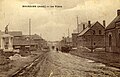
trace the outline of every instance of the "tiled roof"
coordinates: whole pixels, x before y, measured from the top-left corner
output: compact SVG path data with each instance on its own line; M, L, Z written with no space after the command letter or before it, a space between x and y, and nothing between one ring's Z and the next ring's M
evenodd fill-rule
M118 21L120 21L120 15L116 17L106 28L106 30L109 29L115 28L115 23Z
M36 34L32 35L30 35L32 39L42 39L42 37ZM23 38L25 38L29 37L29 35L23 35Z
M87 31L93 27L96 23L100 24L97 20L95 23L94 21L91 25L91 27L88 27L88 24L87 27L85 29L80 32L78 36L84 35ZM102 24L101 26L103 27Z
M85 29L80 32L78 36L84 35L92 26L96 24L96 23L100 23L98 21L97 22L93 22L91 25L91 27L90 26L89 28L87 24L87 26Z
M78 36L80 36L86 33L86 32L91 28L87 27L83 30L82 30Z
M42 37L36 34L35 34L31 36L33 39L42 39Z
M68 37L66 37L66 42L72 42L72 38Z
M14 37L13 44L14 45L35 45L38 44L33 41L28 41L24 39L15 39Z

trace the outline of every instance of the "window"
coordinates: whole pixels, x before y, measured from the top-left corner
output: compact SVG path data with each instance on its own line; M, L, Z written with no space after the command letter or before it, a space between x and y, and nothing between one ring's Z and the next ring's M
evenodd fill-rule
M119 34L119 42L120 40L120 32Z
M112 37L113 36L109 35L109 46L113 45L112 44Z
M8 49L8 45L5 45L5 49Z
M9 42L5 42L5 49L8 49L8 46Z
M102 31L100 29L99 32L100 36L102 33Z
M93 35L95 35L95 30L93 30Z

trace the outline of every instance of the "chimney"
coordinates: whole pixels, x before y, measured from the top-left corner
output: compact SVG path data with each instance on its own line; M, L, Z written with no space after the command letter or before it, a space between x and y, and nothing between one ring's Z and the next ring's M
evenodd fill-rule
M63 41L65 37L62 37Z
M88 27L91 27L91 21L88 21Z
M103 24L104 28L106 28L106 24L105 20L103 20Z
M83 31L85 28L85 24L83 24Z
M119 16L120 14L120 9L118 9L117 12L117 16Z

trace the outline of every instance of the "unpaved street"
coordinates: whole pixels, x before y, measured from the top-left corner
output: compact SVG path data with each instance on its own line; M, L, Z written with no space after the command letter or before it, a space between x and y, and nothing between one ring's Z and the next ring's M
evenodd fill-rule
M75 56L65 53L53 51L52 51L45 53L44 58L45 59L40 60L43 61L38 64L39 68L39 72L38 70L36 76L39 77L120 77L120 70L112 67L105 66L105 65L101 63L97 63L91 60L86 59L79 57Z

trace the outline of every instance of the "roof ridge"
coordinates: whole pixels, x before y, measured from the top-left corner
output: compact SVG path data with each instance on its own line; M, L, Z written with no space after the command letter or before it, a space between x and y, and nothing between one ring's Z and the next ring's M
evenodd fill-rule
M116 21L120 20L120 15L118 16L117 16L110 22L106 28L107 29L111 29L115 27L115 25L114 25Z
M78 36L80 36L86 33L87 31L90 30L96 23L99 23L101 25L98 21L94 22L91 24L91 27L88 27L88 24L87 27L78 34ZM86 29L87 29L87 30ZM84 31L85 31L85 32ZM84 33L83 32L84 32Z

